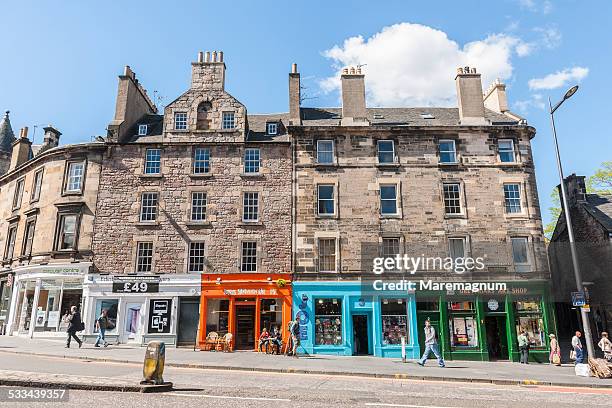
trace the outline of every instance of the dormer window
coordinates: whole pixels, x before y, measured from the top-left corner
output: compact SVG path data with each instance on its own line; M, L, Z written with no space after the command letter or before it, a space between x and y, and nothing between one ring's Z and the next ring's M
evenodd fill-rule
M266 133L269 135L277 135L278 133L278 123L276 122L268 122L266 125Z
M144 124L140 124L138 127L138 135L141 136L147 135L148 129L148 125Z
M234 112L223 112L222 115L222 129L234 129L235 127L235 117Z

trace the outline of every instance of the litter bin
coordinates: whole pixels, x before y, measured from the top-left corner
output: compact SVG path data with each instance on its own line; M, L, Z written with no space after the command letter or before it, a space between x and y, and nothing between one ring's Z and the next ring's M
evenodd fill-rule
M165 342L153 341L148 343L145 354L143 369L143 375L144 379L141 384L151 384L160 385L164 384L163 378L163 374L165 359Z

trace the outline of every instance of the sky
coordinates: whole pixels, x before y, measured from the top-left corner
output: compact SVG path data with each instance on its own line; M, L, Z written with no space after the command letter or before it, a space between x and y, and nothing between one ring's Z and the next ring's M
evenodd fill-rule
M160 107L172 101L189 87L190 65L200 50L223 50L227 67L226 89L246 105L249 113L284 112L288 110L287 75L294 61L302 75L306 106L339 106L338 74L344 65L364 64L368 106L456 106L454 79L457 66L474 66L482 73L484 89L498 77L506 84L511 111L523 116L538 130L532 144L544 223L549 222L550 192L559 183L546 100L558 101L569 87L579 83L580 89L555 115L565 174L591 175L603 162L612 160L612 145L608 123L612 110L609 95L612 91L612 1L598 0L398 1L209 1L107 0L103 2L4 0L0 10L0 110L10 110L14 132L23 126L37 127L33 142L42 142L42 127L51 124L63 132L61 144L86 141L103 134L114 113L117 77L128 64L151 95L158 95Z

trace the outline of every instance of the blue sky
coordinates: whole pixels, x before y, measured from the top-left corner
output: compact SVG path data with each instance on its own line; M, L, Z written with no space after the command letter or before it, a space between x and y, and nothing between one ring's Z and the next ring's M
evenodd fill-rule
M293 61L298 63L308 98L305 105L338 106L338 94L334 78L342 64L361 63L365 65L369 105L406 106L455 103L451 92L455 68L464 63L476 66L483 74L483 86L498 76L507 84L511 109L527 118L538 131L533 143L540 198L545 222L548 218L549 192L558 183L548 117L542 105L548 96L558 100L570 85L580 82L581 90L556 113L565 173L591 174L603 161L612 160L612 145L606 121L612 116L609 94L612 90L612 40L609 28L612 21L612 1L560 1L516 0L480 1L320 1L298 2L276 1L120 1L88 2L69 0L58 2L19 0L3 2L0 29L0 110L10 109L14 130L51 123L63 132L62 143L90 140L93 135L105 135L105 128L113 116L117 78L124 65L130 65L149 92L157 91L167 104L185 90L189 84L190 65L199 50L224 50L227 67L226 89L247 105L250 113L287 111L287 74ZM38 128L35 142L40 142L42 134Z

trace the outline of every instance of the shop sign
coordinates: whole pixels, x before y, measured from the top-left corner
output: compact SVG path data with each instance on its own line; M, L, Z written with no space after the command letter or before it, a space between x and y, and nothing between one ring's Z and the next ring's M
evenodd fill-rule
M57 327L59 320L60 311L51 311L48 313L47 322L47 327Z
M114 276L112 284L112 293L159 293L159 277L155 276L128 276L122 277Z
M493 311L497 311L499 308L499 302L495 299L490 299L487 304L489 310Z
M223 291L225 295L235 296L236 295L242 296L263 295L276 295L278 294L276 289L268 289L270 290L262 289L248 289L240 288L238 289L224 289Z
M150 334L161 333L170 333L170 323L171 313L172 299L150 299L149 326L148 331Z
M581 306L585 306L586 304L585 292L572 292L571 296L572 298L572 305L575 307Z
M44 310L38 309L36 315L36 319L35 326L38 327L43 327L45 326L45 322L46 310Z
M14 279L13 274L8 274L7 277L6 282L6 286L8 287L12 287Z

